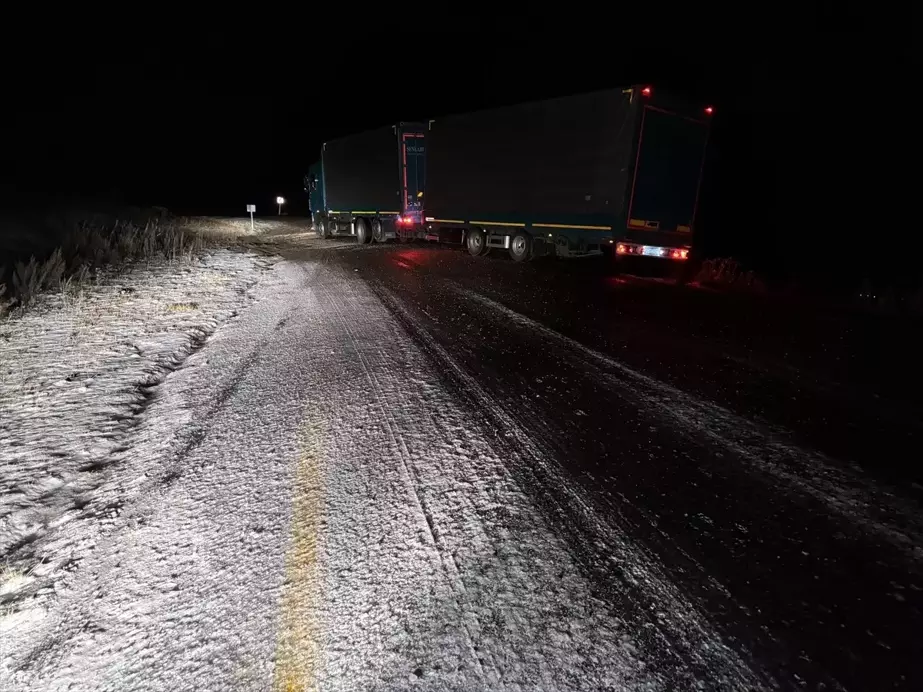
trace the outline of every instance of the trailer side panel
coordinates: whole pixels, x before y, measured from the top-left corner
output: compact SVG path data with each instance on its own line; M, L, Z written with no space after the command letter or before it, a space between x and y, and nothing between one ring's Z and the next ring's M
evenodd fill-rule
M393 127L388 126L325 143L322 153L327 207L331 210L351 212L399 211L401 204L398 157L398 138Z
M427 137L427 167L426 216L472 221L485 218L570 223L613 220L621 215L627 202L627 190L631 168L637 111L629 91L609 90L447 117L433 122Z

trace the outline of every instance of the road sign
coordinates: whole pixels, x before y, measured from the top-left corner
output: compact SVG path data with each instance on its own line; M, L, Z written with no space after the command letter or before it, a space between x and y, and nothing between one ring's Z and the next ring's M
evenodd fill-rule
M248 204L247 207L247 212L252 213L256 212L255 211L255 205L251 204Z

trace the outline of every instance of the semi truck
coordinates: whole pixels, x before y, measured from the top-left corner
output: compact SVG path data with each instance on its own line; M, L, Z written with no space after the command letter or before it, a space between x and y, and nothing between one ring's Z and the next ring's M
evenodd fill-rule
M598 254L611 247L617 257L634 255L680 261L688 259L691 247L712 109L708 104L691 104L648 85L635 85L429 120L426 131L426 194L424 208L425 238L464 244L471 255L483 255L496 248L508 251L513 260L524 261L538 255L579 256Z
M425 123L400 122L393 125L326 142L322 146L318 161L311 166L305 178L305 187L308 192L313 226L320 237L327 238L339 235L355 236L360 243L383 242L395 238L423 237L422 217L425 169Z

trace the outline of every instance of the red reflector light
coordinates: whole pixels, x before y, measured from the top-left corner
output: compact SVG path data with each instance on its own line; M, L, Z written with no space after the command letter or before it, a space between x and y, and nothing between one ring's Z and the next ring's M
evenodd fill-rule
M646 96L650 96L652 91L651 87L647 86L641 89L641 91L642 95Z
M707 106L704 110L704 112L708 115L712 115L714 110L712 106Z

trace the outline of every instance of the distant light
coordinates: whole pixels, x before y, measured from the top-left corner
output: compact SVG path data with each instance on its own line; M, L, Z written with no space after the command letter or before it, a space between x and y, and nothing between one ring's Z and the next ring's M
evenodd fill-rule
M276 203L280 205L285 203L285 201L283 197L279 196L276 199Z
M647 86L641 89L641 91L642 95L646 96L650 96L652 91L651 87Z
M708 115L712 115L714 110L712 106L709 106L705 107L704 112Z

